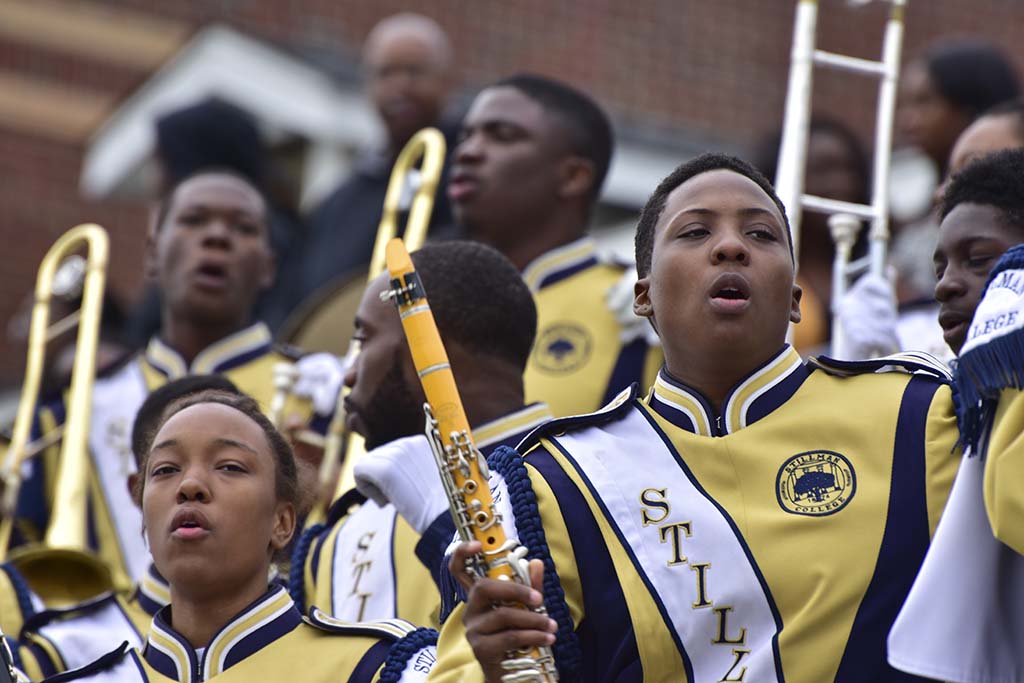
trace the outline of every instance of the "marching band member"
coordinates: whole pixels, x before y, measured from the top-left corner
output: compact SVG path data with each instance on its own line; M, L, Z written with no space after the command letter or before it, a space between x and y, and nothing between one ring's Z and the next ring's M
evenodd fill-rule
M520 269L538 304L538 338L525 376L527 401L546 400L557 417L596 410L631 382L640 381L646 387L652 382L662 358L654 332L628 310L633 278L625 266L601 260L585 231L609 166L613 143L611 126L604 112L586 95L566 85L538 76L520 75L497 82L476 96L462 124L447 192L457 221L470 237L496 247ZM625 287L625 307L619 300Z
M129 595L109 592L76 605L45 610L32 617L17 634L21 647L14 651L29 678L36 680L88 664L126 641L133 647L141 646L147 634L152 617L170 601L169 586L151 563L144 576ZM182 398L208 391L240 393L235 385L221 375L192 375L168 382L148 395L139 409L132 427L131 448L137 470L148 451L149 443L168 406ZM130 474L125 483L129 490L135 490L138 474Z
M526 458L499 449L490 459L508 484L519 540L531 550L535 588L482 579L471 586L466 604L444 624L433 681L499 680L506 649L552 643L564 680L699 681L862 681L891 680L896 674L885 662L885 637L925 553L954 474L956 433L946 369L924 357L894 357L863 363L804 361L785 342L788 325L800 319L800 289L794 283L794 261L785 210L770 184L745 161L712 153L683 164L660 184L641 213L636 235L638 274L634 310L658 328L666 362L651 392L642 399L632 388L594 415L552 421L519 445ZM551 618L525 611L491 607L509 601L536 605L542 593ZM462 544L449 566L463 584L469 586L463 563L476 544Z
M358 624L337 621L312 608L304 619L282 586L267 583L273 557L287 546L295 529L298 494L296 467L289 445L250 398L228 393L207 392L182 399L168 408L143 461L136 490L154 563L169 583L171 602L154 617L142 651L124 644L91 664L49 680L177 681L223 680L368 681L422 680L433 659L433 632L397 620Z
M935 295L943 305L942 321L947 342L959 356L955 377L963 442L967 448L934 541L889 638L889 661L899 669L922 676L960 683L975 683L1019 680L1024 672L1024 656L1020 649L1020 634L1024 632L1024 528L1020 431L1022 410L1021 334L1024 251L1019 245L1024 242L1024 149L1001 151L976 160L949 181L941 207L940 237L935 256L938 278Z
M424 435L424 396L395 305L380 296L390 288L386 273L369 283L356 315L355 333L362 350L345 378L352 390L345 402L350 428L365 437L369 453L356 465L357 490L343 496L332 508L326 525L307 531L292 560L292 595L299 603L315 604L336 617L356 620L397 617L421 624L437 624L442 600L431 577L440 573L444 551L455 531L434 457ZM426 245L411 255L424 284L479 448L486 453L501 445L512 445L552 416L544 403L523 405L523 374L534 338L537 316L532 297L515 267L496 250L476 242L450 241Z
M868 274L858 280L848 292L840 307L840 318L852 358L867 358L875 349L888 349L890 353L902 349L924 351L945 361L952 361L958 351L944 340L940 317L943 313L938 302L896 312L893 287L887 280ZM936 204L942 206L942 193L951 177L963 169L970 161L995 151L1024 147L1024 100L1015 99L992 108L966 128L953 146L948 165L950 175L936 192ZM972 316L980 294L981 282L964 309L968 317ZM939 233L941 242L943 233L940 225ZM936 299L941 293L936 289Z
M272 370L277 363L294 362L295 356L273 345L267 326L251 320L251 310L260 292L274 281L274 259L268 241L265 200L250 182L231 172L211 170L194 174L176 185L163 200L148 240L147 271L158 282L162 295L162 327L145 350L97 378L94 389L89 443L95 475L92 480L89 517L98 555L111 568L117 589L127 590L145 574L150 557L142 541L140 515L123 483L134 468L128 437L136 411L151 390L170 380L190 374L222 373L268 408L273 391ZM54 446L32 461L32 469L19 498L19 529L24 540L33 540L45 532L51 508L58 448ZM63 421L64 403L60 400L40 408L38 422L44 434Z

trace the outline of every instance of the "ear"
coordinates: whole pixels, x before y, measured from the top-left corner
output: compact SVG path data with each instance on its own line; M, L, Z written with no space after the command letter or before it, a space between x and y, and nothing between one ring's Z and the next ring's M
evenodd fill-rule
M651 320L653 325L654 313L649 292L650 282L649 275L639 279L634 285L634 296L633 309L635 316L647 318Z
M792 289L792 294L790 318L790 322L794 324L799 323L801 320L800 302L802 298L802 288L794 282Z
M157 244L159 232L159 227L158 222L160 214L160 210L159 205L155 205L150 208L145 250L145 277L149 280L154 280L158 276L157 253Z
M560 173L559 196L563 198L571 198L583 196L590 192L595 181L595 167L591 161L579 156L569 156L560 163Z
M294 534L296 526L296 511L294 505L290 503L282 502L277 505L275 513L275 518L274 525L271 536L271 550L275 552L279 551L286 547Z
M133 473L128 475L126 483L130 498L137 506L141 506L141 501L136 499L136 488L139 477L139 473Z

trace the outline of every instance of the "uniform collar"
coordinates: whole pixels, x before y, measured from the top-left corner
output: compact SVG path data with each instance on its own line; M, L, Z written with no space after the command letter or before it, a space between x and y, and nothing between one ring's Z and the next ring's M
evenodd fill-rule
M138 605L149 615L153 616L162 608L170 603L170 589L166 581L151 563L146 573L137 585L134 598Z
M523 436L539 426L553 419L553 414L546 403L533 403L519 410L492 421L486 423L472 430L475 442L478 448L490 451L501 445L515 446Z
M284 587L272 586L264 595L242 611L220 629L199 657L192 646L170 626L171 606L165 607L154 617L143 655L147 663L163 675L181 683L196 683L207 680L219 674L293 630L302 622L302 617Z
M206 374L222 372L242 364L270 350L272 343L272 335L264 323L258 322L216 342L199 353L189 366L181 355L158 337L152 338L145 351L145 359L148 364L166 376L169 381L192 374Z
M722 436L733 433L761 419L785 403L801 385L809 373L798 353L787 343L780 352L741 381L728 393L721 416L715 413L710 403L703 395L672 377L662 367L647 402L655 412L681 429L703 436Z
M583 237L570 243L549 251L535 259L523 270L522 277L531 291L535 293L548 286L597 263L595 243L591 237Z

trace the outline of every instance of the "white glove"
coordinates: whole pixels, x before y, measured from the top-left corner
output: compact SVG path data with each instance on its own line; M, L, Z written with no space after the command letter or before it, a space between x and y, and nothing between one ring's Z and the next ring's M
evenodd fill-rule
M391 503L402 517L421 535L437 517L448 510L449 505L431 448L425 436L418 435L397 439L370 451L354 465L355 488L381 506Z
M323 416L332 414L336 405L345 372L344 360L326 352L321 352L302 357L294 364L298 372L298 377L291 392L302 398L310 399L316 414Z
M633 311L634 293L634 286L638 279L633 269L626 269L621 278L606 291L605 296L606 304L620 326L620 341L624 346L639 338L644 338L650 346L660 346L660 341L657 334L647 318L637 316Z
M841 354L844 360L862 360L891 354L901 350L897 331L898 317L894 290L890 280L875 274L868 273L861 277L847 292L838 305L838 321L844 336L844 350Z

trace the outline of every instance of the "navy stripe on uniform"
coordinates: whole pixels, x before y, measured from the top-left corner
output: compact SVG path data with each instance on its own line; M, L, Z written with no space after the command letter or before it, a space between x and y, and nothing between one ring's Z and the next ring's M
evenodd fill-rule
M539 448L529 452L525 463L541 475L553 493L566 526L583 592L584 619L576 628L581 651L589 654L582 659L581 678L585 681L636 681L642 669L631 619L609 552L590 508L580 491L561 467L545 449Z
M649 347L644 337L639 337L622 348L617 359L601 402L602 406L606 405L614 399L621 392L635 382L643 382L643 372ZM648 387L642 387L644 391Z
M372 683L375 679L377 671L382 667L386 660L394 641L386 640L381 640L371 647L363 656L351 675L348 680L349 683Z
M904 391L899 413L892 459L893 464L886 524L874 573L857 612L835 680L839 683L878 681L901 683L928 680L898 671L887 664L886 638L919 569L930 542L926 487L926 456L925 443L927 415L934 394L941 384L928 377L914 376Z

